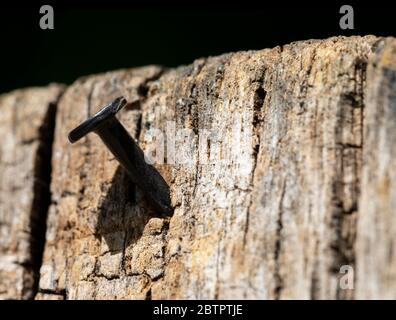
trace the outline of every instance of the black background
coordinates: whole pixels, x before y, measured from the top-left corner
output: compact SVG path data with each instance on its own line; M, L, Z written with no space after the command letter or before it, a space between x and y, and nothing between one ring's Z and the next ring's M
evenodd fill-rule
M41 319L55 319L59 318L70 319L112 319L119 317L133 320L138 319L174 320L181 319L199 319L203 320L228 319L238 320L251 319L287 319L291 317L305 320L326 318L335 320L342 319L358 319L362 317L369 319L375 319L385 317L394 311L395 301L284 301L236 301L232 300L214 302L210 301L139 301L35 301L24 300L26 301L0 301L0 307L3 313L10 314L16 319L29 317L33 314L39 315ZM153 308L161 305L169 307L176 306L188 307L197 310L198 304L239 304L243 306L243 315L234 317L225 315L190 315L183 318L175 316L153 316Z
M117 4L114 0L110 0L105 3L66 2L41 1L29 5L16 3L1 7L0 22L1 51L0 62L1 73L0 92L6 92L19 87L42 85L52 82L70 83L80 76L121 68L158 64L170 67L191 63L196 58L240 50L261 49L288 43L292 41L343 35L357 35L374 34L380 36L396 36L396 12L390 5L391 1L367 3L333 2L327 5L297 2L290 4L274 1L253 3L244 1L244 7L235 7L229 2L219 3L201 1L185 6L178 4L156 5L150 2L151 6L135 5L130 2ZM52 4L55 14L55 30L41 30L39 26L39 7L45 4ZM339 10L342 4L351 4L355 12L355 30L342 30L339 26L340 15Z

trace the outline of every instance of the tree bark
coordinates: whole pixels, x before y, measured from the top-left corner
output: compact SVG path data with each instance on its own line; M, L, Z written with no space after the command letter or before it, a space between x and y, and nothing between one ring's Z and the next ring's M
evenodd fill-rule
M233 53L196 60L192 65L171 69L154 66L110 72L80 79L66 89L57 104L52 159L50 202L46 224L45 245L38 289L15 272L27 267L16 262L16 258L31 261L34 257L13 249L18 242L31 247L31 229L24 224L22 235L14 226L30 220L43 205L34 202L35 195L43 194L35 188L32 165L17 169L21 173L31 175L23 189L11 194L15 188L2 177L1 204L4 208L0 226L2 240L11 234L10 242L2 242L0 253L0 297L50 299L321 299L396 298L396 217L393 208L396 204L396 160L396 39L368 36L305 41L265 50ZM169 217L154 209L96 135L90 134L72 146L67 139L68 132L120 94L130 102L118 118L143 149L157 160L154 165L169 185L174 213ZM4 95L0 103L23 94L29 97L25 102L37 110L45 110L45 99L34 107L35 93L28 90ZM16 128L23 128L27 125L2 116L1 130L11 135ZM13 142L11 149L37 156L38 150L25 143ZM15 215L13 205L27 195L27 206ZM151 153L153 132L164 149ZM60 92L51 97L54 87L41 89L52 102ZM11 284L30 290L28 295L13 290ZM2 150L1 170L7 167L3 158L7 153ZM38 128L49 121L41 116ZM13 261L8 262L8 250L12 250ZM10 103L8 112L19 109Z

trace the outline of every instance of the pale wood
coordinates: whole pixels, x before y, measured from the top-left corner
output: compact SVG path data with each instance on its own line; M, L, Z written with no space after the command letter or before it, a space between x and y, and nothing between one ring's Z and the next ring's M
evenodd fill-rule
M196 60L193 64L169 70L155 66L111 72L79 79L67 89L58 104L52 161L51 204L48 215L46 240L37 299L284 299L396 298L394 239L396 235L395 206L395 120L396 52L395 39L368 36L305 41L265 50L240 52ZM131 104L119 114L120 120L147 153L150 146L145 137L154 128L166 132L167 125L173 121L177 128L191 129L192 135L176 141L176 158L191 152L193 161L188 164L154 164L170 186L174 214L169 218L152 208L96 135L92 134L72 146L67 139L68 132L112 99L123 94ZM355 273L352 289L342 289L341 266L350 266ZM205 138L203 128L214 132L206 149L198 149L199 141ZM235 133L243 133L239 147L232 138Z
M45 220L49 200L48 185L50 180L48 168L50 164L52 127L54 123L54 117L57 100L63 89L62 85L54 85L43 88L32 88L19 90L0 96L0 135L1 139L0 148L0 299L25 299L34 297L37 290L38 274L41 263L41 257L44 244Z
M396 40L392 38L379 42L367 72L366 101L365 108L363 165L360 202L359 207L357 235L357 276L356 297L367 299L396 299L396 158Z

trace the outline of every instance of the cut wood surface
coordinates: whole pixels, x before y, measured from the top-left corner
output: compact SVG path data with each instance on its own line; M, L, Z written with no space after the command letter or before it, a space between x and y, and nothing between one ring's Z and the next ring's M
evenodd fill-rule
M234 53L199 59L190 65L172 69L153 66L111 72L81 78L65 89L58 102L61 86L21 90L0 97L0 133L10 137L1 147L0 232L0 298L73 299L331 299L396 298L396 190L396 39L365 36L303 41L270 49ZM68 132L120 94L130 102L117 116L153 162L170 187L173 215L166 216L154 208L130 179L98 137L92 133L73 145L67 139ZM56 110L54 140L42 138L42 130L48 123L49 101ZM40 142L52 157L52 166L38 170L34 164L40 153ZM37 118L16 120L16 109L40 114ZM157 133L154 141L165 149L152 152L152 133ZM50 188L39 189L41 178L50 180ZM32 228L32 222L38 215L41 228ZM34 245L35 237L41 237L40 245ZM32 132L19 139L27 128ZM49 200L34 200L40 196Z

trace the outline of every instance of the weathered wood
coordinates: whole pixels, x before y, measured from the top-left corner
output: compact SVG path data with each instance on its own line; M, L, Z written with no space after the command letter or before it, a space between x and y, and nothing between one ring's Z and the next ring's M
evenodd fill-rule
M356 297L367 299L396 299L396 293L396 153L396 39L388 39L379 43L368 69L367 78L364 129L364 149L363 156L362 189L359 206L357 237L357 276Z
M45 221L49 203L50 161L55 110L57 100L63 89L61 85L52 85L45 88L35 88L19 90L0 96L0 134L1 138L0 151L0 299L25 299L35 297L38 283L38 275L44 243Z
M191 65L168 70L156 66L114 72L82 78L68 88L58 103L52 162L51 203L48 215L44 259L41 267L38 299L145 299L192 298L313 299L396 298L394 238L396 234L394 207L396 195L392 187L395 183L395 124L396 50L395 40L368 36L297 42L272 49L234 53L197 60ZM130 180L97 136L91 134L72 146L67 139L68 132L105 104L123 94L131 104L119 115L121 121L145 151L158 160L154 165L169 184L174 212L172 216L164 216L152 207ZM355 271L354 289L343 287L343 266ZM158 148L153 155L150 136L155 132L157 147L164 137L165 155Z
M111 100L122 94L131 102L128 107L129 111L121 113L121 119L126 128L130 129L132 136L136 136L140 120L140 106L147 81L159 77L163 69L156 67L150 67L139 69L122 71L81 79L68 88L58 106L53 154L52 199L47 225L46 246L43 264L41 269L40 290L50 293L65 295L68 299L82 298L144 298L148 289L149 276L143 273L128 277L124 273L124 258L127 244L132 242L134 237L141 238L144 226L148 237L147 250L140 251L149 258L162 248L162 235L151 236L157 229L161 230L162 220L151 220L145 228L148 219L146 206L140 203L136 206L133 186L122 170L118 169L118 164L97 136L89 135L72 146L67 138L68 132ZM159 262L147 261L151 270L151 274L159 274L160 257ZM129 230L129 239L125 234Z

